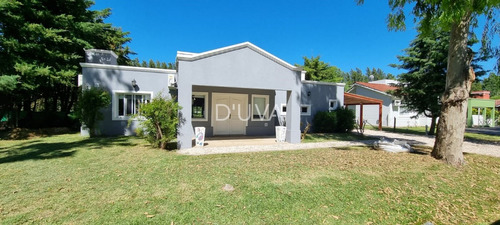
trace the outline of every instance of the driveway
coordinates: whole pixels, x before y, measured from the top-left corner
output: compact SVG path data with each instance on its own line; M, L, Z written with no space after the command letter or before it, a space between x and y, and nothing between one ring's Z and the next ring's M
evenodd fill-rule
M420 135L410 134L396 133L381 131L369 130L365 130L364 135L369 136L376 138L385 137L385 138L403 140L407 141L411 145L422 145L426 146L433 147L434 143L434 136ZM470 153L486 155L497 157L500 157L500 147L499 145L479 143L472 142L468 141L464 141L463 146L463 152Z
M480 127L476 128L466 128L466 132L482 134L486 134L491 135L500 136L500 127Z

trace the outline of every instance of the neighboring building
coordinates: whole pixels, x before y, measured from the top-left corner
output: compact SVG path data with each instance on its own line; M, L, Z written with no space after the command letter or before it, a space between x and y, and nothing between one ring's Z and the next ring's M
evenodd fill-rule
M112 94L112 105L104 110L105 119L99 123L100 132L105 135L133 135L139 121L133 121L130 127L127 127L128 118L137 112L139 105L148 102L156 95L160 93L169 98L175 97L182 108L179 112L180 120L177 139L179 148L191 148L194 135L194 127L206 127L206 136L229 135L265 136L275 134L275 127L286 121L286 141L292 143L300 143L301 123L311 122L316 112L331 110L343 105L344 84L305 81L305 71L286 62L250 43L243 43L201 53L177 52L177 70L157 69L123 66L116 66L116 56L113 52L98 50L87 50L87 63L81 63L83 73L81 82L84 87L94 86L103 87ZM87 131L82 130L82 135Z
M471 92L471 97L477 99L490 99L490 91L482 90L484 91L475 91Z
M398 89L392 84L397 84L397 81L391 80L381 80L377 81L372 81L368 83L364 82L356 82L347 92L380 100L383 100L382 111L382 126L393 127L396 121L396 127L404 127L423 126L431 124L431 118L429 118L424 115L419 115L417 119L416 117L418 113L408 110L403 101L387 92ZM375 105L365 105L363 111L363 120L366 120L368 125L378 126L379 122L379 106ZM360 116L360 106L350 106L350 108L356 111L356 119L359 120Z
M468 99L467 125L468 127L477 126L486 126L495 127L495 110L498 106L496 100L490 100L490 91L484 91L477 91L471 92L471 98ZM474 108L478 114L473 115ZM487 114L489 110L489 115Z

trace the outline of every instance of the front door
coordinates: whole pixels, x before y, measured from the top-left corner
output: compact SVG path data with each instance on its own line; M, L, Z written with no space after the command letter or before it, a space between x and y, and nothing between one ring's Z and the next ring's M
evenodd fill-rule
M248 95L244 94L220 93L212 93L212 124L214 131L214 135L245 135L248 118Z

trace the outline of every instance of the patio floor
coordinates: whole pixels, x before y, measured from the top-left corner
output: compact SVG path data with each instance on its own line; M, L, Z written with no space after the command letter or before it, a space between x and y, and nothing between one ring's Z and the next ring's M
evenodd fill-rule
M233 146L260 145L273 145L278 144L275 140L275 136L263 136L259 137L253 136L219 136L215 137L209 137L205 139L205 147L229 147Z

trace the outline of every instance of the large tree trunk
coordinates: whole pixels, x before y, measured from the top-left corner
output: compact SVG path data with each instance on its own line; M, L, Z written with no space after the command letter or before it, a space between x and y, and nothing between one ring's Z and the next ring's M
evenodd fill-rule
M462 148L466 122L467 104L473 73L470 68L472 53L467 46L469 27L471 18L470 14L465 16L459 23L452 24L448 56L448 60L445 91L441 99L442 105L434 147L431 155L437 159L441 159L450 164L457 166L465 164Z
M436 124L437 116L435 116L433 115L431 119L431 123L430 128L428 134L429 135L434 135L435 133L436 128Z

